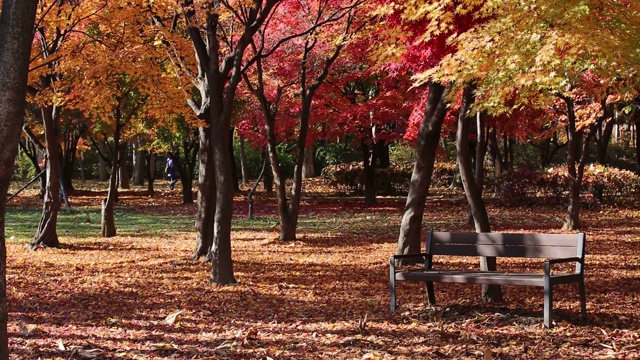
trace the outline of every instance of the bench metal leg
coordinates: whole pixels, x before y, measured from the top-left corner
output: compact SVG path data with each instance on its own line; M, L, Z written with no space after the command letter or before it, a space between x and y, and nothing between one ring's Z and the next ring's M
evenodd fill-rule
M579 287L581 304L581 308L582 318L586 320L587 314L586 305L586 301L585 288L584 281L580 281L579 283Z
M548 328L552 328L552 310L553 292L553 288L548 278L545 279L544 294L544 326Z
M429 304L431 305L435 305L436 302L435 297L434 286L433 282L425 282L428 298Z
M390 267L390 310L391 314L394 314L396 310L396 294L395 269L392 267Z

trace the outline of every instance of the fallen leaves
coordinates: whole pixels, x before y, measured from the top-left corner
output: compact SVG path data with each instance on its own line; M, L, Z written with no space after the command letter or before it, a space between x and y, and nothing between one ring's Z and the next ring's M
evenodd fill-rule
M306 236L293 243L274 242L270 227L261 230L240 221L234 224L233 258L239 285L230 287L213 287L208 284L209 265L190 260L195 240L193 234L173 233L158 237L120 236L110 239L64 237L65 248L30 252L20 244L8 244L8 277L10 346L13 359L406 359L471 358L476 359L603 358L637 358L640 351L638 327L640 285L637 281L640 261L640 218L628 217L626 209L611 210L607 215L586 211L583 218L587 234L587 286L588 320L580 320L576 289L569 285L555 291L554 316L558 325L550 331L541 327L542 294L539 288L505 287L506 304L481 304L477 286L454 284L436 284L437 306L425 306L424 287L418 284L403 285L399 314L391 316L388 309L388 257L394 250L403 199L385 199L380 207L358 207L356 212L340 199L321 198L306 204L311 215L305 217L300 230ZM489 208L497 231L544 231L554 228L553 209L537 208L535 219L514 209ZM427 205L426 221L433 221L437 230L465 231L466 208L457 203L442 203ZM140 210L151 217L163 207L138 205ZM508 263L504 266L530 266L526 264ZM189 212L194 209L182 206L181 211ZM346 216L338 214L341 205Z

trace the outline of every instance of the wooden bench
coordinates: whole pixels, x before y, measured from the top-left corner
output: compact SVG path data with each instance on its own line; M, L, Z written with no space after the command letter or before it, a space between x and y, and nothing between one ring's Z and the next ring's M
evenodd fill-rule
M479 284L538 286L544 288L544 326L552 327L552 314L553 286L561 284L577 283L579 287L582 317L586 318L586 301L584 279L585 234L512 234L490 233L454 233L429 231L427 235L426 252L418 254L395 255L390 257L390 276L391 314L396 312L396 281L414 281L425 282L430 305L435 303L434 282L447 282ZM455 270L443 270L433 269L433 255L456 256L481 256L539 258L547 258L543 266L543 272L508 272L469 270L465 269ZM420 258L424 260L424 268L395 267L397 259ZM555 264L575 262L575 271L551 271Z

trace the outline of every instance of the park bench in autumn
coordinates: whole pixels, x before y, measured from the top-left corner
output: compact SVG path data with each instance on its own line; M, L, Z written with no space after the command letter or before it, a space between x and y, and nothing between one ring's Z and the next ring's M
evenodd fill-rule
M552 327L552 313L553 291L555 285L577 283L579 287L582 317L586 318L586 301L584 279L585 234L523 234L431 232L427 233L426 252L417 254L393 255L390 260L390 278L391 312L396 313L396 282L401 281L412 281L425 282L429 303L435 304L434 282L446 282L478 284L515 285L544 287L544 326ZM536 258L546 258L540 272L517 272L483 271L467 269L434 269L433 256L482 256ZM397 259L416 258L424 260L424 267L416 268L396 266ZM560 264L576 264L569 270Z

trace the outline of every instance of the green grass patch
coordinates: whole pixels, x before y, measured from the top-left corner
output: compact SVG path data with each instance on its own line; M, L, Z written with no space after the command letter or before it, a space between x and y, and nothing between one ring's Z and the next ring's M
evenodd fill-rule
M169 233L190 231L194 229L194 221L193 216L187 214L171 215L157 215L138 213L126 208L116 208L114 215L117 234L121 236L156 236ZM57 229L58 235L63 242L65 237L73 237L81 239L94 239L100 236L101 229L100 224L100 210L96 208L89 208L83 209L75 208L69 215L62 209L58 214L58 224ZM41 209L25 208L7 208L5 231L7 241L18 243L31 242L38 226L42 213Z

